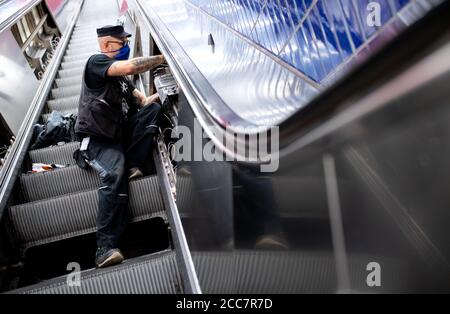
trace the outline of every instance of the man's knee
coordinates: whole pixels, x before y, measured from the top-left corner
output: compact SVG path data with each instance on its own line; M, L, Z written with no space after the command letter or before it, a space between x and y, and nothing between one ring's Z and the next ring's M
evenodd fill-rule
M144 126L144 132L149 133L157 133L158 130L161 111L161 107L158 103L154 103L150 105L145 113L143 113L144 116L142 121L144 122L142 126L143 128Z
M121 160L116 163L115 163L113 167L106 167L102 165L103 164L95 160L91 161L91 165L97 172L98 173L103 184L108 185L117 184L121 180L125 173L124 174L125 166L125 160L123 157L123 160Z
M118 183L122 180L125 173L124 171L125 169L124 164L121 165L123 166L115 168L108 171L107 171L109 179L110 182L114 184Z
M156 103L152 103L149 107L152 111L152 112L159 113L159 112L161 109L162 108L160 104L155 102Z

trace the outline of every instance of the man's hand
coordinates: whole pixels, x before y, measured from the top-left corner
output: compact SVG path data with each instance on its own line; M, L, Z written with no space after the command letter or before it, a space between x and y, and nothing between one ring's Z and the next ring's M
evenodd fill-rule
M139 106L143 107L155 102L160 102L159 95L156 93L148 97L144 97L146 96L141 92L138 90L136 88L133 92L133 96L134 96L137 98Z
M133 75L145 72L151 70L166 61L163 55L156 55L158 56L142 57L134 58L129 60L123 61L117 61L112 64L109 68L107 72L107 76L116 76Z
M157 93L154 94L146 98L146 104L145 102L144 106L151 104L155 102L160 102L159 94Z
M135 98L137 99L137 103L138 103L140 107L143 107L146 101L146 98L144 94L137 89L134 89L132 93Z

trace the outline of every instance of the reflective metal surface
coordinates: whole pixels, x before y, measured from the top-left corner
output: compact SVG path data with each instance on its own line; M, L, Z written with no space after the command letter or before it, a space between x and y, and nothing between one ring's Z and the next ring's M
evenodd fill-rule
M24 12L25 12L40 1L38 0L24 0L20 1L16 0L11 0L4 2L0 3L0 31L2 31L13 24L18 18L22 16Z
M275 174L260 174L259 169L226 162L183 162L177 165L178 190L185 192L176 198L189 244L193 256L203 293L332 293L365 292L369 293L430 292L450 292L450 269L448 192L450 173L445 161L448 156L448 120L450 116L449 92L447 87L450 76L448 62L444 61L450 47L448 45L425 61L428 69L433 68L432 63L447 66L424 79L427 83L411 89L398 101L388 101L389 105L348 122L342 129L328 134L320 141L284 156L280 161L280 168ZM183 103L179 122L193 130L193 116L187 104ZM423 69L420 65L408 72L413 81L423 81L418 74ZM380 285L370 276L380 270ZM395 90L396 83L392 82L383 88Z
M182 1L153 1L142 3L149 10L153 10L167 27L189 57L218 94L234 113L249 124L264 126L275 125L292 112L301 107L309 101L317 91L316 87L281 66L274 60L215 21L209 18L194 7ZM215 46L208 46L208 34L213 35ZM227 120L226 117L215 117L219 120ZM218 110L211 107L211 111Z
M16 136L23 121L39 85L39 82L34 75L27 61L10 30L5 30L0 35L0 111Z
M255 125L267 127L279 124L292 114L302 108L324 88L330 85L373 53L441 1L409 1L385 0L376 2L380 5L380 26L368 26L367 21L369 1L249 1L232 1L172 0L141 2L148 12L153 12L174 38L223 101L242 121L231 121L231 126ZM217 120L229 121L212 105L208 109Z
M408 68L402 67L390 73L389 80L380 79L361 93L356 91L346 99L348 110L335 111L330 120L315 127L282 155L277 172L264 175L256 168L236 163L202 161L196 162L185 161L177 164L177 203L202 290L206 293L233 293L366 292L370 293L403 292L450 292L450 269L448 197L446 191L449 184L446 164L448 135L447 128L450 111L448 47L448 34L441 41L407 63ZM156 15L165 17L171 33L184 34L176 38L194 63L203 65L201 71L215 89L216 80L229 78L208 70L205 60L200 61L199 46L208 44L208 37L192 36L189 20L198 16L187 6L171 7L175 18L180 13L186 23L186 33L171 20L161 4ZM426 1L401 1L405 7L395 18L401 16L403 27L431 8ZM180 124L193 131L201 128L196 120L196 107L190 105L184 95L180 95ZM242 44L247 42L231 31L225 30ZM243 33L249 30L241 23ZM231 82L229 93L235 92ZM208 35L212 27L202 32ZM209 66L215 70L216 61ZM202 139L205 146L210 139ZM235 60L239 60L240 55L234 54ZM339 71L346 71L341 64ZM247 99L259 99L253 95ZM219 41L213 36L217 47ZM308 1L315 5L319 1ZM404 59L408 54L402 51Z
M71 18L72 18L78 4L80 0L45 0L47 7L53 16L60 31L62 34L70 22Z
M442 0L422 1L399 0L365 1L355 1L349 0L331 1L317 0L313 1L299 0L295 1L277 0L260 1L254 0L211 1L205 0L186 0L239 33L269 51L274 55L290 64L315 81L321 83L335 73L342 72L341 65L354 62L391 39L399 32L422 16ZM369 18L374 9L374 3L380 14L379 25L369 24L368 20L373 21Z

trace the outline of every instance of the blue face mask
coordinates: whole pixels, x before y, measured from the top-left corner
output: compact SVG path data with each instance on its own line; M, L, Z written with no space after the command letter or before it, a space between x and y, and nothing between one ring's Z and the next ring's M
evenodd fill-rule
M117 50L119 54L115 55L114 59L119 60L128 60L130 53L130 48L128 44L127 42L121 49Z

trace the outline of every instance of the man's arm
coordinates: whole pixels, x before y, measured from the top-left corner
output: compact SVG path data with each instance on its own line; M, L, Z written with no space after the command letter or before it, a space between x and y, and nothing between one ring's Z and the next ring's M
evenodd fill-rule
M134 58L130 60L122 61L117 61L112 64L109 68L107 72L107 76L117 76L132 75L142 73L151 70L165 61L164 55L156 55L158 56L142 57Z
M133 92L133 96L137 98L138 100L138 104L142 107L143 107L159 100L159 95L156 93L148 97L146 97L143 93L136 89Z

